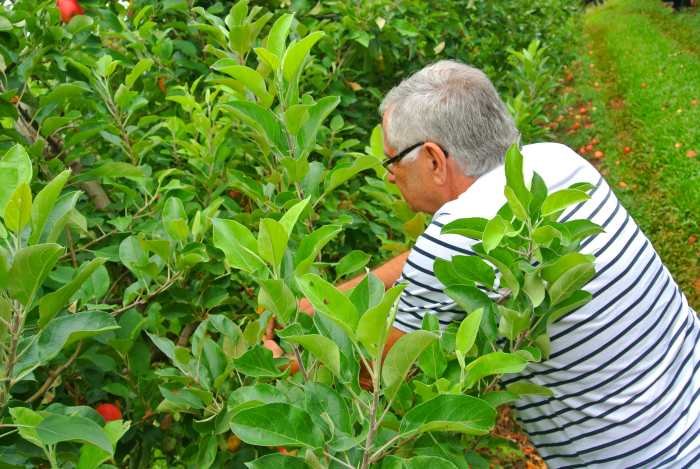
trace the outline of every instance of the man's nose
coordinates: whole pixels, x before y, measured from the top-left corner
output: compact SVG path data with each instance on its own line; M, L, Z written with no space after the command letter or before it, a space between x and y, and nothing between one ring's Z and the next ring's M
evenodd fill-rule
M387 174L387 181L391 183L395 183L395 174L394 176L393 172L389 171Z

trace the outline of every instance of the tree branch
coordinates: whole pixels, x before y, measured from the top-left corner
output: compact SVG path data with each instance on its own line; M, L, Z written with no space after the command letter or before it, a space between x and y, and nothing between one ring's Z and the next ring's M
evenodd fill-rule
M43 384L30 398L26 400L27 403L31 403L41 397L43 397L53 383L60 374L72 365L72 364L77 358L82 347L82 340L76 347L76 349L67 362L58 367L49 373L48 377Z

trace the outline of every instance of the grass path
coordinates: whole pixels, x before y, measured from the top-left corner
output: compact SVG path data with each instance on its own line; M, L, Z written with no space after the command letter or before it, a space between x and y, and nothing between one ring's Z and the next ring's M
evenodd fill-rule
M584 53L582 58L568 73L569 84L564 90L570 105L560 111L555 125L558 139L579 150L594 162L615 189L617 195L651 241L694 307L700 311L700 170L700 9L675 14L657 0L608 0L605 4L588 10L584 20Z

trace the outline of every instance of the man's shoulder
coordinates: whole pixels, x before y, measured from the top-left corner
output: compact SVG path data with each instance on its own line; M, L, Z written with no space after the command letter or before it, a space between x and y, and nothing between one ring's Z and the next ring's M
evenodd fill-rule
M542 142L522 146L524 176L528 184L534 172L538 173L546 183L550 192L562 189L576 182L586 182L597 183L601 176L595 168L568 146L553 142ZM433 220L444 223L460 218L471 217L492 218L506 201L504 194L505 180L505 173L503 164L499 166L478 178L471 187L456 199L445 204L434 215Z

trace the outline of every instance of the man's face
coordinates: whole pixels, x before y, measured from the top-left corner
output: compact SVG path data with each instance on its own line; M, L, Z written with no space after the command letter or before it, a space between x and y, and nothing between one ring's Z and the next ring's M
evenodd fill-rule
M389 172L387 176L388 181L395 184L401 193L406 202L412 210L433 213L436 209L432 200L431 193L434 188L431 187L433 182L425 170L422 152L424 151L422 146L412 151L403 158L397 162L392 164L387 168ZM386 131L387 127L387 118L389 111L383 115L384 143L384 151L387 158L394 156L400 151L405 150L391 147L388 143Z

